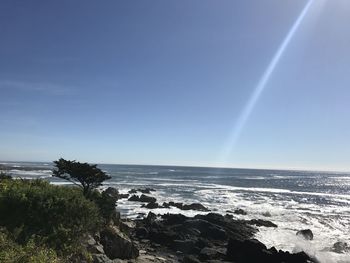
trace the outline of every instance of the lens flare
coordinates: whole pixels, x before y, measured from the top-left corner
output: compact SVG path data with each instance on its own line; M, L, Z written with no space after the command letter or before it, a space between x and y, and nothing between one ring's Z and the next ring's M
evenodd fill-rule
M236 123L228 141L223 150L220 161L223 163L227 162L227 160L235 145L244 127L258 100L265 88L275 69L288 46L292 39L308 12L314 0L309 0L305 6L290 30L281 44L262 76L247 103L243 109Z

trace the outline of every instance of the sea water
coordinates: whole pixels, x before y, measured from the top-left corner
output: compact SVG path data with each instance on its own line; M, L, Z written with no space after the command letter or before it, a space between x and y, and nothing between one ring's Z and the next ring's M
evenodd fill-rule
M260 227L256 237L269 247L274 246L279 249L295 252L303 250L316 257L323 263L331 263L350 262L350 253L337 254L331 251L333 244L339 241L350 243L350 173L306 171L240 169L158 166L114 165L101 165L99 167L113 177L103 187L112 186L118 188L121 193L125 193L132 188L143 188L148 187L156 189L152 194L160 204L170 201L188 203L199 202L207 207L213 212L225 214L238 208L245 210L248 215L233 215L237 218L242 219L259 218L272 221L279 226L275 228ZM24 178L44 178L56 184L64 184L68 182L51 177L52 163L2 163L10 168L9 172L14 176ZM126 217L134 218L138 216L147 214L150 210L141 207L140 203L127 201L127 199L118 200L118 210ZM169 209L161 208L151 210L156 213L182 213L189 216L204 212L190 211L183 211L173 207ZM315 238L311 241L306 241L296 235L297 230L312 229Z

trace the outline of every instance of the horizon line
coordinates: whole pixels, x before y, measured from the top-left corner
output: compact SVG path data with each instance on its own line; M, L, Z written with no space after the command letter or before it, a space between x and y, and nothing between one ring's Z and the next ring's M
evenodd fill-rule
M85 162L87 163L99 165L118 165L141 166L148 166L171 167L177 167L200 168L206 168L227 169L231 169L254 170L264 170L281 171L285 171L308 172L325 172L346 173L350 173L350 169L346 170L342 169L343 170L327 169L311 168L307 168L287 167L289 168L267 167L262 168L256 167L244 167L234 166L236 167L231 166L199 165L190 165L168 164L147 164L125 163L111 163ZM53 161L22 161L24 160L18 161L8 161L0 160L0 164L7 163L53 163Z

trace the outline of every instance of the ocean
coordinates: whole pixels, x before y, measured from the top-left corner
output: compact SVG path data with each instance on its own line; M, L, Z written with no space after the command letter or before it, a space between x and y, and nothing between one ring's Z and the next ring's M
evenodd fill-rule
M350 262L350 253L339 254L331 251L333 244L339 241L350 243L350 173L307 171L241 169L159 166L115 165L100 164L99 167L113 177L103 187L112 186L118 188L121 193L125 193L132 188L152 187L157 191L151 194L157 198L158 203L173 201L187 203L199 202L207 207L213 212L222 214L240 208L246 211L248 215L233 215L237 218L244 219L259 218L272 221L279 226L275 228L269 228L261 227L256 237L269 247L274 246L279 249L295 252L302 250L316 257L323 263L331 263ZM18 162L16 163L0 163L9 168L8 172L16 177L27 178L43 178L55 184L66 184L67 182L51 177L52 163L32 163ZM124 217L135 218L140 215L146 214L151 210L140 207L140 203L132 202L123 199L118 201L117 208ZM182 213L189 216L205 212L189 211L183 211L173 207L169 209L161 208L152 210L152 212L160 214L167 213ZM295 235L300 229L311 229L315 235L313 241L306 241Z

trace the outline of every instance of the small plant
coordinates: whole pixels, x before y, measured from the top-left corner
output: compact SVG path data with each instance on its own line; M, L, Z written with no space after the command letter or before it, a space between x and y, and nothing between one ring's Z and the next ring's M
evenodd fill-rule
M78 186L82 188L84 196L87 197L91 194L92 190L102 185L103 181L110 179L111 177L97 167L97 165L91 165L87 163L82 163L74 161L66 160L61 157L58 161L54 161L55 167L53 171L53 176L56 177L67 180Z

